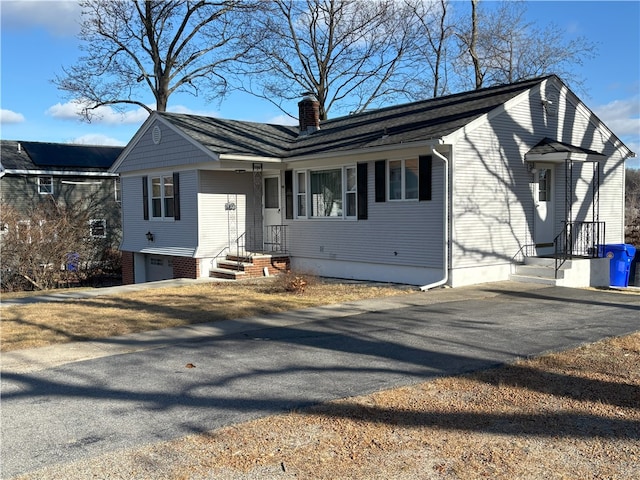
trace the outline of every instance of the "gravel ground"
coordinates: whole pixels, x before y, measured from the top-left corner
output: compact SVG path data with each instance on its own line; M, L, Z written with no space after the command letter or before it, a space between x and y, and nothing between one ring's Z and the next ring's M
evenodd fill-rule
M640 337L639 333L626 337L620 337L505 367L460 377L443 378L430 382L338 401L176 440L108 454L81 462L53 467L17 478L24 479L169 479L173 480L324 479L622 479L640 478Z

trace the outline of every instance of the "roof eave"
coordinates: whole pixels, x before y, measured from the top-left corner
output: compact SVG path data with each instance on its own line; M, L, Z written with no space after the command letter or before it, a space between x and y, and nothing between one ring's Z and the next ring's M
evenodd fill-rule
M442 138L433 138L433 139L417 141L416 142L398 143L375 147L365 147L349 150L339 150L313 154L293 156L284 159L288 162L299 162L311 160L333 159L334 158L367 155L374 155L393 151L437 146L445 143Z
M525 161L529 162L550 163L562 163L566 161L585 162L597 162L605 160L607 156L596 153L590 154L571 152L555 152L551 153L525 154Z

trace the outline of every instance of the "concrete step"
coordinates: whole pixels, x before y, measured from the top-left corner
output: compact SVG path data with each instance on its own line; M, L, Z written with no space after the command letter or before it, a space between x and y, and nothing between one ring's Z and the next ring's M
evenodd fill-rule
M512 274L509 279L516 282L528 283L543 284L548 285L555 286L557 283L556 279L544 277L523 275L517 274Z
M550 266L544 265L529 265L526 264L522 265L518 265L516 268L516 274L520 275L537 277L556 279L555 270L555 265ZM557 278L560 279L564 278L564 268L561 268L558 272Z
M217 268L219 267L210 269L209 276L213 278L218 278L236 280L245 277L247 272L235 270L223 268Z

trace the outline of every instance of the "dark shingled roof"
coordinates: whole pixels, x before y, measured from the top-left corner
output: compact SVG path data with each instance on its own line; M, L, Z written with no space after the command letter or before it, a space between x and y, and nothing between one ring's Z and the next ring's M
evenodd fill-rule
M94 171L105 171L109 169L125 147L95 146L68 144L35 142L24 142L1 140L0 160L4 168L8 170L71 170Z
M298 135L298 127L228 120L184 114L157 113L189 136L217 154L251 155L282 158L361 149L436 139L450 134L548 78L543 77L512 84L492 87L364 112L321 122L319 130L307 135Z
M591 150L579 147L548 138L544 138L530 150L527 154L539 154L562 153L574 153L590 155L598 155L603 156L601 153Z

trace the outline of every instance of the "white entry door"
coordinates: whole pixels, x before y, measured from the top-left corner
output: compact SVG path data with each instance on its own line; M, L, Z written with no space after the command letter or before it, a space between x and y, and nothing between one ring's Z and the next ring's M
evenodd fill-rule
M264 187L263 191L264 195L264 211L263 215L264 221L264 226L278 225L282 225L281 210L280 181L279 176L264 176Z
M555 236L554 227L554 178L552 166L538 166L536 176L536 181L534 191L535 214L534 233L534 238L538 254L546 254L553 253L553 241Z

